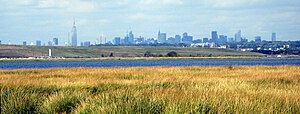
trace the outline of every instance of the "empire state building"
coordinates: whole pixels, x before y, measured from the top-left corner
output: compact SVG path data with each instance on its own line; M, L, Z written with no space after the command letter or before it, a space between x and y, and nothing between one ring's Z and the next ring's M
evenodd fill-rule
M74 21L71 33L72 42L71 43L72 46L77 46L77 32L75 24L75 21Z

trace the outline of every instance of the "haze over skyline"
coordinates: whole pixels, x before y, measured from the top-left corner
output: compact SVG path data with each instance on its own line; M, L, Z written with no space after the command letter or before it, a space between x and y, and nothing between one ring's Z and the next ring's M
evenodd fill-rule
M57 36L61 43L68 40L68 32L71 32L73 21L75 18L78 34L78 41L95 41L99 36L103 32L108 41L118 36L121 37L125 36L127 30L132 30L136 37L143 36L147 38L156 38L159 28L162 32L166 32L168 37L174 36L178 34L182 35L183 32L187 32L196 39L207 37L211 38L211 31L218 31L218 35L223 34L232 37L238 30L242 30L242 36L247 38L252 41L255 36L261 36L265 40L271 40L271 32L277 32L277 40L299 40L300 32L300 0L294 0L285 1L281 0L191 0L187 1L181 0L62 0L0 0L0 27L0 39L3 42L21 43L23 41L34 42L37 40L48 41Z

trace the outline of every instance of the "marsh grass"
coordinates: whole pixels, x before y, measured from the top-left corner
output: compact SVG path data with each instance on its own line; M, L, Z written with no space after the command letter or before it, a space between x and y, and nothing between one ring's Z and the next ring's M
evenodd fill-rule
M146 67L112 68L70 68L36 69L6 70L0 70L1 104L1 113L149 113L153 114L168 113L269 113L300 113L300 71L300 67L296 66L248 66L222 66L218 67Z

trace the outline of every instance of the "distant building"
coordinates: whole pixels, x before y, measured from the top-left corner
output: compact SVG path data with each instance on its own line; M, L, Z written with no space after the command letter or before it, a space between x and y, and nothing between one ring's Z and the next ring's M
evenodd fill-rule
M134 44L134 33L133 35L132 31L130 31L128 37L129 37L128 42L128 44Z
M157 40L158 42L159 43L166 43L166 36L167 38L166 33L161 33L159 29L158 36Z
M145 38L141 36L137 38L136 37L135 44L144 44L145 42Z
M170 44L175 44L175 38L171 37L169 39L168 37L167 43Z
M193 43L202 43L202 40L200 39L196 39L198 40L193 40Z
M234 38L230 37L232 38L228 38L228 42L234 42Z
M26 40L25 42L24 40L22 44L24 45L22 46L24 46L28 45L27 44Z
M191 44L191 47L197 47L208 48L212 48L216 47L216 44L215 43L211 43L205 42L207 43L199 43Z
M42 44L40 40L37 40L36 42L36 46L41 46L41 44Z
M241 42L242 40L241 34L241 30L239 30L235 35L235 42Z
M58 38L53 38L53 46L58 46Z
M205 43L209 42L209 38L203 38L203 43Z
M175 44L177 44L181 43L181 36L179 35L175 35Z
M85 41L83 45L84 46L89 47L91 45L90 41Z
M74 20L73 25L71 33L72 33L71 36L72 41L71 45L73 46L77 46L77 30L75 25L75 21Z
M211 35L212 39L211 37L211 42L217 43L218 41L218 36L217 31L212 31Z
M52 41L48 41L48 46L52 46L53 42Z
M0 39L0 41L0 46L2 43Z
M80 46L84 46L84 42L80 42Z
M121 43L121 38L119 37L115 37L114 40L114 45L120 45Z
M262 40L261 41L261 36L255 36L255 42L261 42Z
M124 37L124 44L130 44L129 39L128 33L127 36Z
M276 41L276 33L272 33L272 41Z
M193 37L188 35L188 33L186 31L184 34L183 32L182 38L182 42L186 44L191 44L193 41Z
M241 42L248 42L248 39L244 37L242 37L241 40Z
M220 35L219 38L219 42L217 42L223 44L227 42L227 36L223 35Z

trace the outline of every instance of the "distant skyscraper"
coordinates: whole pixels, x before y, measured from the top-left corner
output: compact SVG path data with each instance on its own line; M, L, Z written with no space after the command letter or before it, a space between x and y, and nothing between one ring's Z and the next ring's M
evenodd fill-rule
M215 43L219 42L218 41L218 36L217 31L212 31L211 35L212 37L211 41Z
M193 41L193 37L188 35L188 33L187 32L183 33L182 37L183 35L182 40L182 42L186 44L191 44Z
M261 42L262 40L261 41L261 36L255 36L255 42Z
M175 44L175 38L171 37L169 39L168 37L167 43L170 44Z
M175 35L175 44L179 44L181 41L181 36L179 35Z
M158 36L157 40L158 42L159 43L166 43L166 33L161 33L159 29Z
M53 38L53 46L58 46L58 38Z
M36 46L41 46L41 41L39 40L36 41Z
M241 34L241 30L239 30L235 35L235 42L241 42L242 40Z
M272 41L276 41L276 33L272 33Z
M75 21L74 20L73 25L71 33L72 42L71 45L73 46L77 46L77 30L75 25Z
M114 41L114 45L120 45L121 43L121 38L119 37L115 37Z
M227 36L223 35L220 35L219 38L219 43L221 43L222 44L227 42Z
M130 31L129 34L128 38L129 37L128 43L129 41L129 44L134 44L134 33L133 35L132 31Z

